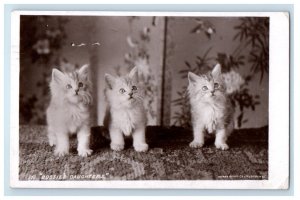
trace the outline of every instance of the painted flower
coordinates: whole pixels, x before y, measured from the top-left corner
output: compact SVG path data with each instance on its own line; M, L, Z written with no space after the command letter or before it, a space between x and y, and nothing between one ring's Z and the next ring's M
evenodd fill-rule
M129 36L125 39L127 39L127 42L129 46L133 48L137 46L138 43L135 41L134 42L130 36Z
M213 34L215 32L213 28L212 27L208 27L206 31L208 34Z
M241 86L245 83L245 81L241 76L240 74L233 70L230 71L226 73L222 74L226 87L226 92L229 94L231 94L239 90L240 90Z
M131 62L132 60L132 55L130 53L126 53L124 57L125 61L127 62Z
M150 28L148 27L144 27L142 32L141 33L141 39L145 41L148 41L149 43L150 39Z
M61 72L62 71L68 73L74 71L76 68L77 67L73 64L66 61L62 61L60 65Z
M200 19L196 19L197 26L194 27L191 31L191 33L199 34L203 32L204 33L205 33L208 38L211 38L212 35L216 33L216 31L213 25L213 24L208 21L204 21Z
M60 35L61 33L62 32L58 29L54 30L46 30L46 35L52 38L54 38Z
M50 52L50 44L48 39L41 39L40 41L39 39L33 47L33 49L35 49L37 53L41 55L45 54L49 54Z
M138 58L134 63L135 65L138 69L139 76L143 76L145 79L149 79L147 78L150 77L150 67L148 63L147 59L142 58Z

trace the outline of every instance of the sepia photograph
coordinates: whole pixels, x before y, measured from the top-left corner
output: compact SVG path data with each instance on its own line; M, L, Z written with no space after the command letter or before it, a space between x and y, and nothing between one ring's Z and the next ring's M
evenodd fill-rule
M198 181L195 187L200 188L203 182L208 181L212 184L222 181L233 181L238 185L240 181L256 181L260 184L270 181L270 145L272 145L270 123L270 75L272 71L270 47L271 41L270 14L259 13L251 14L208 14L198 13L190 15L176 14L171 15L144 13L136 14L108 13L95 14L87 12L69 13L26 12L17 14L18 46L14 48L18 53L18 104L17 132L12 142L17 149L12 155L16 182L22 182L22 187L73 187L67 182L78 182L80 187L111 187L115 183L117 187L132 187L126 184L133 181L133 187L168 188L176 187L189 188L192 183L187 181ZM147 181L177 181L168 183L147 185ZM227 188L223 184L219 184L214 188ZM282 135L288 139L288 132ZM287 62L286 70L290 69Z

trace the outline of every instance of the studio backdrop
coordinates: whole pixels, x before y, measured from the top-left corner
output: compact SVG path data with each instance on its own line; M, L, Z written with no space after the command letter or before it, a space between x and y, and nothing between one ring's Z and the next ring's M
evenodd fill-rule
M94 107L93 112L94 126L102 125L106 107L104 92L105 85L104 74L109 73L116 76L126 74L135 66L139 69L139 77L146 86L145 106L147 110L148 125L155 125L191 127L190 110L186 88L188 84L187 73L191 71L197 74L211 70L216 63L220 63L233 90L237 84L238 90L230 97L235 108L235 128L256 128L268 125L269 39L269 17L195 17L131 16L28 16L21 16L20 34L20 124L46 124L45 111L49 103L50 96L49 87L52 69L57 68L65 72L69 72L86 64L90 65L94 90Z

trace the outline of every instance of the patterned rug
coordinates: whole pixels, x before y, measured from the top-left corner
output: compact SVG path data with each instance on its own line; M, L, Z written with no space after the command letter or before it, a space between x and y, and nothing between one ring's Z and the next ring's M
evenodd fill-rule
M71 146L70 155L58 158L53 155L53 148L48 145L45 126L24 126L23 124L20 128L19 180L24 180L133 180L253 180L268 179L268 127L253 129L246 129L236 130L229 139L228 142L230 149L226 151L222 151L215 148L213 137L207 138L204 148L198 149L193 149L188 146L192 139L192 132L183 128L175 127L166 128L156 127L147 127L147 141L150 148L148 152L142 153L138 153L133 150L131 138L126 139L126 146L124 151L116 152L109 149L109 141L103 137L101 133L103 129L99 127L92 128L91 146L93 153L90 157L84 158L78 156L76 151L77 137L71 137L70 141Z

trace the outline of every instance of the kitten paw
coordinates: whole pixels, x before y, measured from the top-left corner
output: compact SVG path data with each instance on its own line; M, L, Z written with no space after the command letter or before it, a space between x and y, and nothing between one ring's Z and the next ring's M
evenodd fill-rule
M49 144L51 147L55 145L56 145L56 141L53 139L49 139Z
M67 155L69 153L69 149L68 148L64 148L62 149L56 148L54 152L54 155L57 156L61 157Z
M204 144L204 142L201 142L193 141L188 145L192 148L201 148Z
M91 155L93 151L94 150L88 149L78 149L78 155L82 157L86 157Z
M146 152L148 149L148 144L144 143L140 144L138 144L134 145L134 147L135 151L140 152Z
M225 143L217 143L215 144L216 148L223 150L228 150L229 148L229 146Z
M52 134L48 134L48 142L51 147L55 145L56 145L56 137Z
M110 146L112 150L116 151L120 151L124 149L124 144L111 144Z

